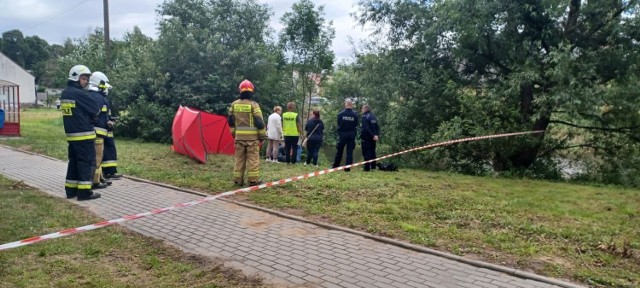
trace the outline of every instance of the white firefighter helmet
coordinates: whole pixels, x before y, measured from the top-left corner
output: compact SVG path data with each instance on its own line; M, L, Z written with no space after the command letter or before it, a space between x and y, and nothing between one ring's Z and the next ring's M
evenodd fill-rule
M93 72L89 80L89 88L90 90L99 91L105 91L107 94L111 86L107 77L104 73L98 71L94 72Z
M69 74L68 80L74 81L78 82L81 75L86 75L90 76L91 72L89 68L83 65L75 65L70 69Z

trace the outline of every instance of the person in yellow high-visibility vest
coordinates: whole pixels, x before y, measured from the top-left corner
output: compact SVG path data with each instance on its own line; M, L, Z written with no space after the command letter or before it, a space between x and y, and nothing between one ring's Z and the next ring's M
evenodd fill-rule
M300 116L295 112L296 106L294 102L289 102L287 105L287 109L288 111L282 114L283 131L285 146L285 158L287 164L295 164L297 159L297 153L298 147L297 147L300 135L302 135L302 124Z
M259 171L260 157L259 155L260 143L267 138L263 118L260 107L257 103L251 100L254 94L254 86L249 80L243 80L239 87L240 95L239 99L230 104L228 118L228 122L235 140L235 164L233 173L234 183L239 186L244 186L244 175L246 170L249 185L252 186L261 184Z

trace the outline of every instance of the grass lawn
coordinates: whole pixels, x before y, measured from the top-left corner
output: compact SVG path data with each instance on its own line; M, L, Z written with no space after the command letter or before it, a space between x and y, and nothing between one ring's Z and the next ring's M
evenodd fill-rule
M613 187L600 187L540 181L474 177L443 173L435 173L401 168L400 172L362 172L358 169L349 173L339 172L239 196L235 199L302 216L411 242L468 257L535 272L548 276L568 279L593 286L618 287L640 287L640 191ZM200 165L182 156L171 152L168 145L117 139L120 171L127 174L214 194L232 189L231 173L233 157L212 155L206 165ZM22 113L23 139L2 141L0 143L48 155L62 159L66 159L66 146L59 112L47 110L33 110ZM262 162L263 180L275 180L312 171L313 167L298 165L294 167Z
M261 285L261 279L246 278L239 272L225 268L206 259L184 254L178 249L165 245L161 241L145 237L117 226L113 226L94 231L57 239L0 252L0 287L230 287L253 287ZM0 243L4 243L99 221L99 219L81 208L67 201L47 195L23 184L0 177L0 214L3 218L0 222Z

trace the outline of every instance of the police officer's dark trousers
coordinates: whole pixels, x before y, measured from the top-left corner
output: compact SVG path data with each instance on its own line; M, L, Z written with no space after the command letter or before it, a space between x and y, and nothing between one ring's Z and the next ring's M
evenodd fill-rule
M355 135L350 136L340 136L337 145L337 150L336 155L334 161L333 168L339 167L342 159L343 153L344 148L346 147L346 160L345 165L349 165L353 163L353 151L355 148ZM348 168L344 171L351 171Z
M66 178L65 189L67 197L71 198L77 196L80 198L85 198L90 196L93 182L93 174L95 170L96 160L95 142L92 138L91 140L73 141L68 141L68 156L69 160Z
M364 138L361 142L362 152L364 160L365 161L371 160L377 158L376 153L376 141L372 140L364 140ZM364 164L364 171L370 171L370 169L376 169L376 164L374 160L373 162L367 163Z

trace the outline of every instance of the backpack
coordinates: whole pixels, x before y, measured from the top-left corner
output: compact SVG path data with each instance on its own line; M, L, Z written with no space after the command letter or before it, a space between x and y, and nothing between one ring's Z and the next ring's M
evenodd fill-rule
M380 171L398 171L398 167L395 164L391 163L377 163L376 165Z

